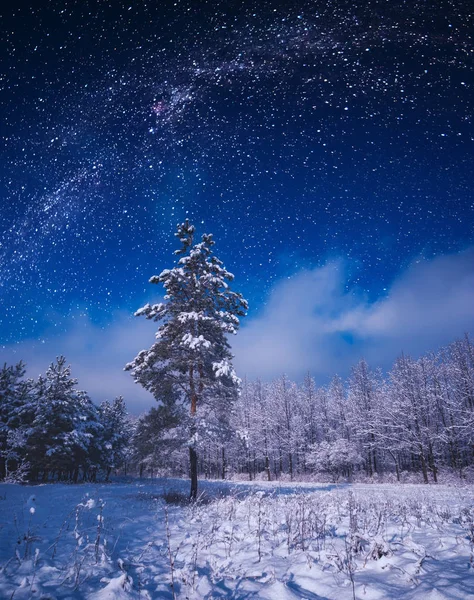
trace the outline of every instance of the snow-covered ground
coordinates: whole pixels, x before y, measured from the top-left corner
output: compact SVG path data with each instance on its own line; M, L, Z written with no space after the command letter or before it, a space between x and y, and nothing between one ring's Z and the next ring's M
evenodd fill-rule
M180 493L186 495L188 482L177 480L105 484L23 486L4 484L0 488L0 599L87 599L223 598L287 600L292 599L442 599L474 598L474 487L371 485L284 484L200 482L206 498L192 506L172 502Z

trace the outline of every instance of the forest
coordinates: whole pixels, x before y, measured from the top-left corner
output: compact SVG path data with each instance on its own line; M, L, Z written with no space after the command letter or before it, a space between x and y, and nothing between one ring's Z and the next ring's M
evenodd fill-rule
M300 382L292 382L284 375L272 382L242 380L236 399L217 413L213 403L204 413L199 425L198 473L201 478L264 480L381 481L436 482L448 473L470 480L474 471L474 346L467 335L438 350L416 359L400 355L387 373L372 369L363 359L353 367L347 380L336 376L327 385L319 386L309 374ZM189 417L187 405L179 402L170 388L156 397L158 405L136 419L128 415L124 399L120 397L97 405L78 386L64 357L60 357L36 380L25 377L25 364L4 365L0 372L0 477L11 482L85 481L108 480L112 474L146 477L169 476L188 476L188 455Z

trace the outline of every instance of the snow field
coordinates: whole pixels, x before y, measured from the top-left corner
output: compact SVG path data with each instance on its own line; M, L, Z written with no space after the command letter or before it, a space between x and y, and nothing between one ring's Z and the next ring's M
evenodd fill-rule
M313 484L239 484L203 482L204 498L195 504L166 503L164 499L178 499L188 491L188 481L162 480L152 483L22 486L5 484L0 487L0 598L27 599L156 599L266 598L274 600L363 598L373 600L395 598L474 599L474 502L473 487L369 485L321 486Z

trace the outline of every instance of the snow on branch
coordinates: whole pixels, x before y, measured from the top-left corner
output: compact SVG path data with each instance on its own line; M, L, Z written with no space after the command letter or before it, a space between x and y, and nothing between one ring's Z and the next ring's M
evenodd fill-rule
M209 348L212 344L201 335L196 337L189 333L186 333L182 338L182 344L187 346L193 350L200 348Z

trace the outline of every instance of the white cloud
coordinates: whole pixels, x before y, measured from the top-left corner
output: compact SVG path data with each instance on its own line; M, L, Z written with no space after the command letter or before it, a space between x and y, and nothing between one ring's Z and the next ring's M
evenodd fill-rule
M284 372L292 377L301 378L306 371L325 379L337 372L345 374L352 365L363 356L375 366L389 367L400 351L415 355L432 350L474 329L474 248L459 254L439 257L429 261L416 262L394 282L387 296L373 303L353 292L345 291L343 262L333 262L321 268L301 272L292 278L277 284L273 290L265 310L259 318L249 319L233 342L238 374L267 379Z
M333 366L323 348L323 343L328 325L338 315L351 308L351 298L343 293L343 282L342 263L334 262L323 267L309 271L301 271L291 278L277 283L270 296L265 309L261 316L243 323L242 328L237 337L232 339L237 371L241 376L246 375L251 378L259 377L266 379L276 376L284 372L291 376L298 376L308 370L312 372L322 372Z
M130 373L123 371L125 364L133 359L139 351L153 344L156 325L144 319L136 318L126 313L116 313L113 324L103 328L94 324L86 317L75 318L72 327L66 333L50 337L43 343L33 340L26 340L14 345L0 349L0 360L9 364L23 360L27 365L27 376L35 377L45 372L50 363L54 361L56 356L64 355L71 366L72 374L78 381L78 388L86 390L96 403L123 395L126 401L129 412L133 414L140 414L154 403L152 396L133 381Z

